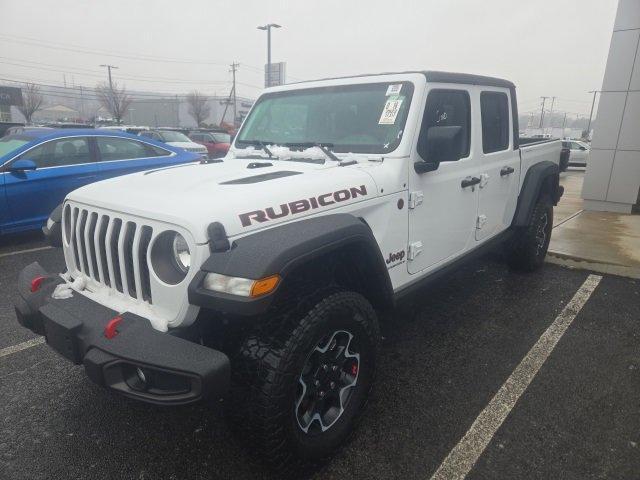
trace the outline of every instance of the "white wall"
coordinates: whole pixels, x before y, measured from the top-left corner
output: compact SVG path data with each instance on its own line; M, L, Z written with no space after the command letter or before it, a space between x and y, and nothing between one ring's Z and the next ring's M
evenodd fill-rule
M629 213L638 200L640 183L640 0L619 0L618 9L614 27L592 140L592 148L588 162L582 194L587 209L613 211Z

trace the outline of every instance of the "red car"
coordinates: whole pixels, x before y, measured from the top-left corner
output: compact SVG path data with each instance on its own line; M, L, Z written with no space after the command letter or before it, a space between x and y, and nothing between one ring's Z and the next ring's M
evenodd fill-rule
M197 143L204 145L208 151L209 158L220 158L225 156L230 147L231 139L230 135L228 133L219 131L193 131L188 134L188 136L191 140Z

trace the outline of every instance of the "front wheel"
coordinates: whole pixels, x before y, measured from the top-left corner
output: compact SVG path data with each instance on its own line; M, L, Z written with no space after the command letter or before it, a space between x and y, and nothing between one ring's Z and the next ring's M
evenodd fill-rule
M553 225L553 206L539 199L533 211L529 225L518 229L509 243L507 249L507 262L511 268L518 271L531 272L541 267L547 252L551 236Z
M302 463L313 462L327 456L343 443L352 430L354 422L366 401L373 382L379 338L379 330L376 315L370 303L362 296L353 292L336 292L310 302L308 310L270 319L269 324L245 340L234 366L233 405L244 436L268 463L281 470Z

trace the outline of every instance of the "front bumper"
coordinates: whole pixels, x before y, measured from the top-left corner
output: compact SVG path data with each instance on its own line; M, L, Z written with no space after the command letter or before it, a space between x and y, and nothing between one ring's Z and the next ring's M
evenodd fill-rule
M19 277L18 290L14 306L19 324L37 333L44 335L49 346L75 364L83 364L88 377L94 382L126 396L150 403L171 405L188 404L204 399L223 396L229 387L230 365L228 357L223 353L173 335L155 330L147 319L128 312L122 314L101 305L76 292L69 299L53 299L51 295L56 286L65 281L57 275L50 275L36 262L22 270ZM105 326L116 317L122 318L117 327L117 334L111 338L105 337ZM38 276L45 277L37 291L32 292L31 281Z

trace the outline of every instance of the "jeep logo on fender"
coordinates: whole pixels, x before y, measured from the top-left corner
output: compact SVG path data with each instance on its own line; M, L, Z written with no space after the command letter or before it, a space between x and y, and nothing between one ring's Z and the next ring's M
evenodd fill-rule
M390 264L399 261L403 260L405 256L405 252L403 249L402 251L394 253L390 253L388 258L386 260L386 264Z
M263 210L258 210L245 213L239 215L243 227L249 226L254 222L260 223L319 208L346 201L353 198L367 195L367 191L364 184L359 187L353 187L324 194L306 199L302 199L283 204L278 207L268 207Z

